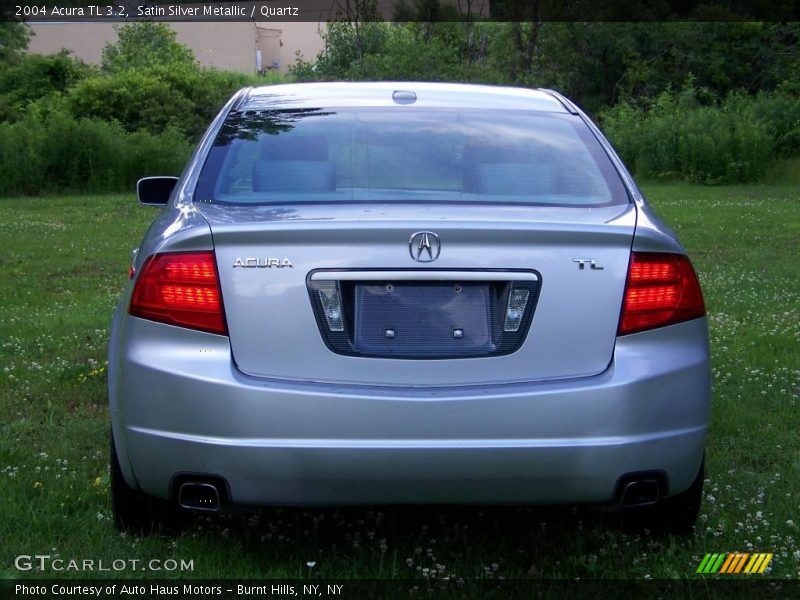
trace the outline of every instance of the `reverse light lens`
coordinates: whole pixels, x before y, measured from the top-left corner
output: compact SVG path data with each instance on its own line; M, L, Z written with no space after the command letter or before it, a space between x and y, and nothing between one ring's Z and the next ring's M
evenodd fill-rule
M147 259L135 284L129 312L132 316L227 336L221 295L213 252L155 254Z
M695 272L688 258L684 255L661 253L649 253L635 252L632 256L627 279L621 319L617 335L625 335L657 327L678 323L706 315L701 289Z
M528 299L530 291L524 288L512 288L508 298L504 322L504 332L517 332L521 325Z
M330 281L332 282L321 282L317 285L317 289L329 330L333 332L340 332L344 331L342 311L341 295L339 289L338 282Z

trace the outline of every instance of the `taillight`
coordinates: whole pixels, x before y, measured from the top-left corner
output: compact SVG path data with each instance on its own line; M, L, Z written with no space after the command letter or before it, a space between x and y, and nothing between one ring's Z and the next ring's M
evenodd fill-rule
M165 323L223 335L227 334L216 266L213 252L160 253L150 256L143 265L134 287L129 311L131 315Z
M618 335L624 335L689 320L705 315L704 301L696 274L688 258L678 254L633 252L629 268Z

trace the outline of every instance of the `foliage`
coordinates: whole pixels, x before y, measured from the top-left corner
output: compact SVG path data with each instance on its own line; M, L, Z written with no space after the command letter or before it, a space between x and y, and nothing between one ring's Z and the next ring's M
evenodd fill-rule
M449 22L441 23L408 23L404 24L372 23L361 24L358 31L353 24L343 22L329 23L325 36L325 48L314 63L299 61L290 69L290 74L299 80L413 80L476 81L499 84L502 80L487 61L487 51L491 43L492 33L497 30L494 24Z
M46 192L65 191L107 191L132 189L138 177L160 174L178 174L189 155L191 147L179 132L169 129L159 136L143 131L128 133L117 123L86 119L77 120L63 112L53 112L42 120L30 115L14 123L0 123L0 195L22 194L35 195Z
M199 68L188 49L177 43L173 32L164 24L137 23L118 28L119 41L106 47L104 54L104 71L99 71L72 58L65 52L49 56L28 55L0 67L0 194L35 194L57 191L103 191L129 189L140 176L180 172L193 144L232 93L256 80L255 76Z
M754 93L760 90L773 90L791 71L790 65L798 58L798 30L796 26L753 22L727 23L595 23L543 23L535 70L541 83L563 90L594 112L622 101L652 99L671 87L675 88L691 77L698 88L707 88L720 98L736 90Z
M592 114L623 101L655 98L662 92L693 77L698 88L707 88L713 96L722 97L740 89L749 94L776 89L780 85L800 84L800 24L748 22L645 22L635 23L603 22L541 22L533 21L527 4L516 17L529 21L489 22L440 22L356 23L343 16L327 25L324 49L313 62L299 62L291 72L300 79L438 79L557 88L576 100ZM427 0L418 0L414 6L401 9L400 16L417 19L429 14L437 18L437 3Z
M20 59L23 52L27 47L30 35L30 29L22 23L8 21L4 21L0 23L0 64L5 64L12 63Z
M764 123L770 136L774 141L774 148L777 155L783 158L800 156L800 93L788 91L788 86L779 88L779 93L769 93L761 92L752 99L752 109L755 118Z
M776 150L786 155L798 150L798 121L800 110L796 108L797 100L780 94L763 94L755 98L739 93L730 95L723 101L708 107L699 102L697 90L690 82L680 93L665 91L647 106L624 103L602 114L602 126L628 165L638 176L678 178L693 182L712 184L753 181L763 177L776 158ZM795 119L793 133L787 119Z
M384 23L362 23L357 26L339 22L331 22L328 26L325 38L325 50L318 58L316 66L317 73L323 77L329 74L334 77L341 74L340 78L346 78L345 72L354 74L360 72L362 77L369 77L363 67L364 56L372 55L383 50L388 28Z
M494 22L455 22L355 23L344 18L328 24L324 48L314 63L298 61L291 74L302 80L441 80L553 88L564 92L592 113L601 113L607 130L635 171L646 176L675 177L695 182L712 183L753 181L763 176L776 159L800 155L800 27L796 24L745 22L732 23ZM412 6L403 7L400 14L417 19L437 3L419 0ZM679 94L671 90L686 84ZM522 5L511 8L530 10Z
M598 115L634 171L645 176L674 177L703 182L750 181L762 176L776 160L785 161L800 154L800 24L773 22L539 22L536 11L555 8L555 2L504 4L509 22L481 21L481 0L462 0L458 6L472 10L467 21L457 21L453 5L442 5L436 0L410 0L397 8L397 17L412 21L389 23L368 21L377 9L376 0L343 0L326 30L324 50L312 61L297 59L289 77L298 80L407 80L452 81L553 88L564 92L592 114ZM173 129L190 142L197 141L209 122L232 93L245 85L279 83L283 77L266 78L201 68L165 23L141 22L118 27L118 40L105 48L100 72L63 53L46 57L21 55L29 34L23 24L0 24L0 123L22 119L40 126L61 118L118 123L119 131L159 135ZM690 82L682 92L673 91Z
M236 73L196 68L192 66L158 65L153 67L128 69L112 75L102 75L81 81L72 88L67 95L68 108L76 118L94 118L109 121L117 121L128 131L146 130L152 133L161 133L171 126L192 140L197 140L209 123L232 93L247 84L249 80L247 76Z
M4 69L0 69L0 121L15 121L26 112L26 108L30 103L50 95L59 95L64 93L82 79L92 74L94 70L83 62L70 56L66 50L56 54L47 56L37 55L26 55Z
M105 44L102 55L102 69L110 74L131 69L159 66L177 68L183 68L195 65L195 58L191 49L177 41L175 32L166 24L145 21L115 26L118 37L116 42Z

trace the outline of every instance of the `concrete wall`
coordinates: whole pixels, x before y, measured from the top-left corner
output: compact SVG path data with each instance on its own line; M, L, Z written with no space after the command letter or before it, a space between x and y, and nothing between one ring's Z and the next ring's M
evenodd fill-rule
M279 71L285 73L294 60L296 51L300 51L306 60L313 60L324 45L320 33L324 31L324 24L305 22L226 22L196 21L192 22L169 22L179 41L191 48L200 65L226 70L248 73L256 73L256 49L262 50L262 66L268 69L275 63ZM100 64L104 44L116 41L116 33L111 23L65 23L32 22L28 24L33 32L28 49L29 53L46 54L56 53L65 47L78 58L92 64Z

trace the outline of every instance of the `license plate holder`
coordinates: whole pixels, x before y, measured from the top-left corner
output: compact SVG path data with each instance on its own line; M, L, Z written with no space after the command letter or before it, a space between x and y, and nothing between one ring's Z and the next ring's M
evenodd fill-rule
M355 283L354 333L353 347L357 352L377 356L382 355L413 358L439 358L490 354L496 347L493 334L490 284L482 282L466 283L450 282L438 283L405 282L397 283L387 282Z

